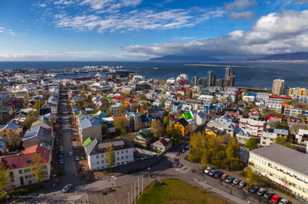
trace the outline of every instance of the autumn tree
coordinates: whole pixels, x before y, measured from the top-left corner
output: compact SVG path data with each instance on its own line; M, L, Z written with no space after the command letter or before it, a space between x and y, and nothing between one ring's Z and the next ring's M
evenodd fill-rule
M254 173L252 169L249 167L248 166L245 170L244 175L247 183L251 185L255 183L256 183L257 179L257 177Z
M159 138L162 136L163 132L163 126L161 122L159 121L161 120L152 120L151 123L151 131L154 137Z
M245 144L245 147L250 150L256 149L258 146L259 141L258 140L258 139L253 137L249 139L248 139Z
M3 164L0 164L0 200L4 198L7 194L6 190L9 180L9 173L7 169Z
M114 119L113 123L114 127L119 134L121 136L122 136L126 135L127 131L127 129L126 129L128 121L127 121L126 117L122 116L118 116L120 117L114 117Z
M41 182L43 181L45 177L45 173L44 168L45 167L43 159L41 155L37 153L33 155L32 162L32 174L36 180L37 182Z
M114 166L115 162L115 156L113 148L114 147L110 144L107 148L106 155L106 160L109 167L110 167Z

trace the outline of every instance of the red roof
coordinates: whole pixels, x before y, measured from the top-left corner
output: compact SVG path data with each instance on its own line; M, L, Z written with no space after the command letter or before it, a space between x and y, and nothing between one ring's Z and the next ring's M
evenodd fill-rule
M293 99L291 97L287 96L283 96L271 95L270 98L283 99Z
M8 168L13 169L25 168L30 166L32 165L32 161L35 154L38 153L40 154L42 159L44 163L48 163L49 159L50 151L48 148L42 146L36 145L35 145L25 149L22 153L15 154L2 157L1 159L5 164Z

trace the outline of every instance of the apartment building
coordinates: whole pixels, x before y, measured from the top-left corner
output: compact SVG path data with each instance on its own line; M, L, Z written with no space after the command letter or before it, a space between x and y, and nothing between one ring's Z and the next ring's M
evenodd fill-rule
M308 201L308 155L286 147L276 144L272 144L272 145L254 150L250 152L249 161L249 165L254 172L265 177L284 188L293 194L293 195L306 201Z
M265 125L266 122L262 120L257 120L250 118L245 118L241 117L239 123L239 127L246 130L250 135L255 136L261 137L261 136L263 133Z
M101 170L110 167L114 167L127 164L134 161L134 153L135 149L134 146L126 141L120 139L116 139L116 140L107 141L100 143L96 144L96 145L93 149L87 153L87 157L88 165L90 170ZM109 153L108 149L111 145L112 147L112 153L114 157L114 164L111 166L110 165L107 158Z

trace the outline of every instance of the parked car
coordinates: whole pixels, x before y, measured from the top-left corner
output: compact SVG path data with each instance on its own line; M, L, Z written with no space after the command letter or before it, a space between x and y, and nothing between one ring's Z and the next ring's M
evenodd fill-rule
M213 177L215 173L215 170L210 170L208 174L209 176Z
M221 177L222 180L224 180L230 175L226 174L223 174Z
M268 201L270 201L272 197L274 194L275 193L270 192L266 192L263 194L263 198Z
M232 183L232 185L237 185L242 181L239 179L235 178Z
M205 174L209 174L209 171L213 170L213 167L209 166L208 165L206 169L204 169L204 172Z
M278 194L274 194L271 198L271 203L276 204L278 204L281 198L280 197Z
M247 185L245 181L240 181L239 185L238 183L238 188L242 189L243 188Z
M228 176L225 180L226 183L231 184L235 178L231 176Z
M264 188L260 188L257 192L258 197L259 196L263 196L263 195L266 191L266 189Z
M218 170L216 170L214 174L214 178L218 179L219 178L223 175L223 172L222 172Z
M252 193L256 193L259 189L259 187L254 185L253 185L248 188L248 192Z
M292 203L288 200L284 198L281 198L281 199L278 204L290 204Z
M62 191L63 193L67 193L73 190L73 185L71 184L67 184L67 185L63 187Z

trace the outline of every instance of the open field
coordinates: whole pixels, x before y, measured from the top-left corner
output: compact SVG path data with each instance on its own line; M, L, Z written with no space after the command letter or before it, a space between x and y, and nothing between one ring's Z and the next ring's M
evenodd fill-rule
M143 194L137 202L137 204L214 204L212 203L219 204L231 204L231 202L227 201L220 197L214 194L205 191L197 187L195 187L187 183L177 179L165 179L161 183L155 182L149 185L145 190Z

